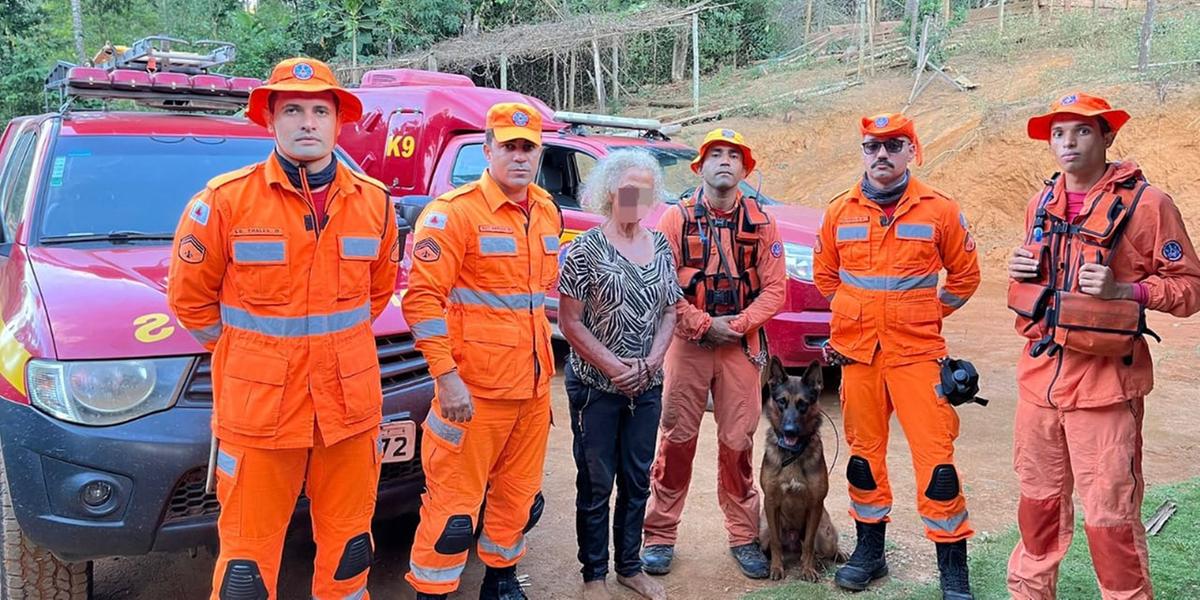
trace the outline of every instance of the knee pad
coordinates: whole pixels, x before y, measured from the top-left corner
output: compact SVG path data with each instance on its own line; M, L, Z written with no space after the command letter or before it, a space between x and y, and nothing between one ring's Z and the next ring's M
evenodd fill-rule
M475 529L470 515L453 515L448 519L444 528L434 547L435 551L444 555L453 555L468 551L473 544L475 537Z
M865 458L855 455L850 457L847 467L846 476L849 483L856 488L866 491L871 491L877 489L877 485L871 470L870 464Z
M369 533L363 533L350 539L346 545L334 575L335 581L342 581L354 578L368 569L373 559L373 552Z
M935 467L932 473L931 479L925 493L926 498L937 501L947 501L955 499L960 494L960 484L954 464L942 464Z
M219 600L268 600L267 590L257 563L253 560L235 559L227 562L220 589Z
M543 494L539 491L536 495L530 509L529 519L522 533L527 533L537 525L544 511L545 503Z

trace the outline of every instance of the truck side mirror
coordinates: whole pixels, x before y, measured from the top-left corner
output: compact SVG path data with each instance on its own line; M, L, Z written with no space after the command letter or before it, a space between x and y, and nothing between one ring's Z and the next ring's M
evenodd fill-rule
M407 248L407 239L414 229L421 212L428 203L432 201L432 197L425 195L407 195L405 196L392 196L391 198L395 212L399 236L399 246L402 250Z
M431 202L433 198L427 195L404 195L406 196L391 197L396 207L397 216L404 221L410 231L415 228L415 225L421 213L427 205Z

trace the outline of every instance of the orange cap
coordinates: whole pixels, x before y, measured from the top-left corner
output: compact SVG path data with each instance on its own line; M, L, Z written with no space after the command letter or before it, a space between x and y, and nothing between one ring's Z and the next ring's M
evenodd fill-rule
M497 142L506 142L517 139L526 140L538 145L542 143L541 131L542 125L542 117L539 111L533 107L523 103L495 103L486 114L486 128L492 131Z
M753 171L756 165L751 149L745 142L744 137L734 130L717 128L711 131L706 135L699 149L699 154L691 161L691 168L694 173L699 174L701 166L708 150L713 144L723 144L733 146L740 150L744 167L747 176Z
M266 84L252 90L245 116L255 123L267 128L270 121L270 97L272 92L308 92L312 93L329 92L335 95L338 103L339 119L343 124L359 120L362 115L362 103L357 97L340 86L330 67L325 63L315 59L301 57L284 60L275 66Z
M1089 117L1098 117L1104 119L1115 134L1131 117L1125 110L1112 109L1111 105L1103 98L1083 93L1072 93L1052 103L1048 113L1031 118L1027 124L1027 132L1029 137L1036 140L1049 141L1051 125L1055 117L1061 114L1068 114Z
M915 164L919 166L923 163L923 154L922 147L916 134L914 122L906 116L900 113L885 113L870 117L862 117L860 123L860 133L865 136L869 135L882 139L901 137L907 137L915 147Z

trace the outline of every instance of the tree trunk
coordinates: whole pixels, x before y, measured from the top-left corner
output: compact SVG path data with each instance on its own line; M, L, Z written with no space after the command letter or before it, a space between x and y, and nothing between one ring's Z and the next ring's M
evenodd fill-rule
M74 41L78 64L83 65L87 59L84 46L84 40L81 5L81 0L71 0L70 4L72 14Z
M599 113L606 113L606 108L605 93L599 46L597 40L593 38L592 42L593 58L593 71L594 77L593 81L596 100L596 105Z
M688 52L688 30L684 28L678 28L675 32L675 37L673 47L671 67L671 82L679 82L684 78L687 66Z
M1139 58L1138 67L1140 72L1145 73L1148 68L1153 24L1156 7L1156 0L1146 0L1146 10L1143 21L1140 35L1139 46Z

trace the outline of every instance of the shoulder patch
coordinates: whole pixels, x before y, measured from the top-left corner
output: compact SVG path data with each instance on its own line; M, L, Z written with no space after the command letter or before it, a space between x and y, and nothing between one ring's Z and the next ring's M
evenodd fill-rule
M424 213L424 217L421 222L422 227L426 227L434 229L444 230L448 222L448 215L444 212L429 210Z
M189 234L180 240L178 247L178 255L180 259L189 264L199 264L206 258L206 249L202 243L194 236Z
M1170 262L1177 262L1183 258L1183 249L1180 243L1175 240L1170 240L1163 245L1161 252L1163 257Z
M773 257L778 258L782 256L783 252L783 247L781 241L776 241L770 246L770 251Z
M253 173L258 168L259 164L254 164L232 171L214 177L207 182L206 187L213 190L229 183L246 177Z
M188 218L202 226L206 226L210 217L211 207L202 199L196 199L188 209Z
M433 238L424 238L415 245L413 249L413 256L419 260L426 262L436 262L441 257L441 248Z

